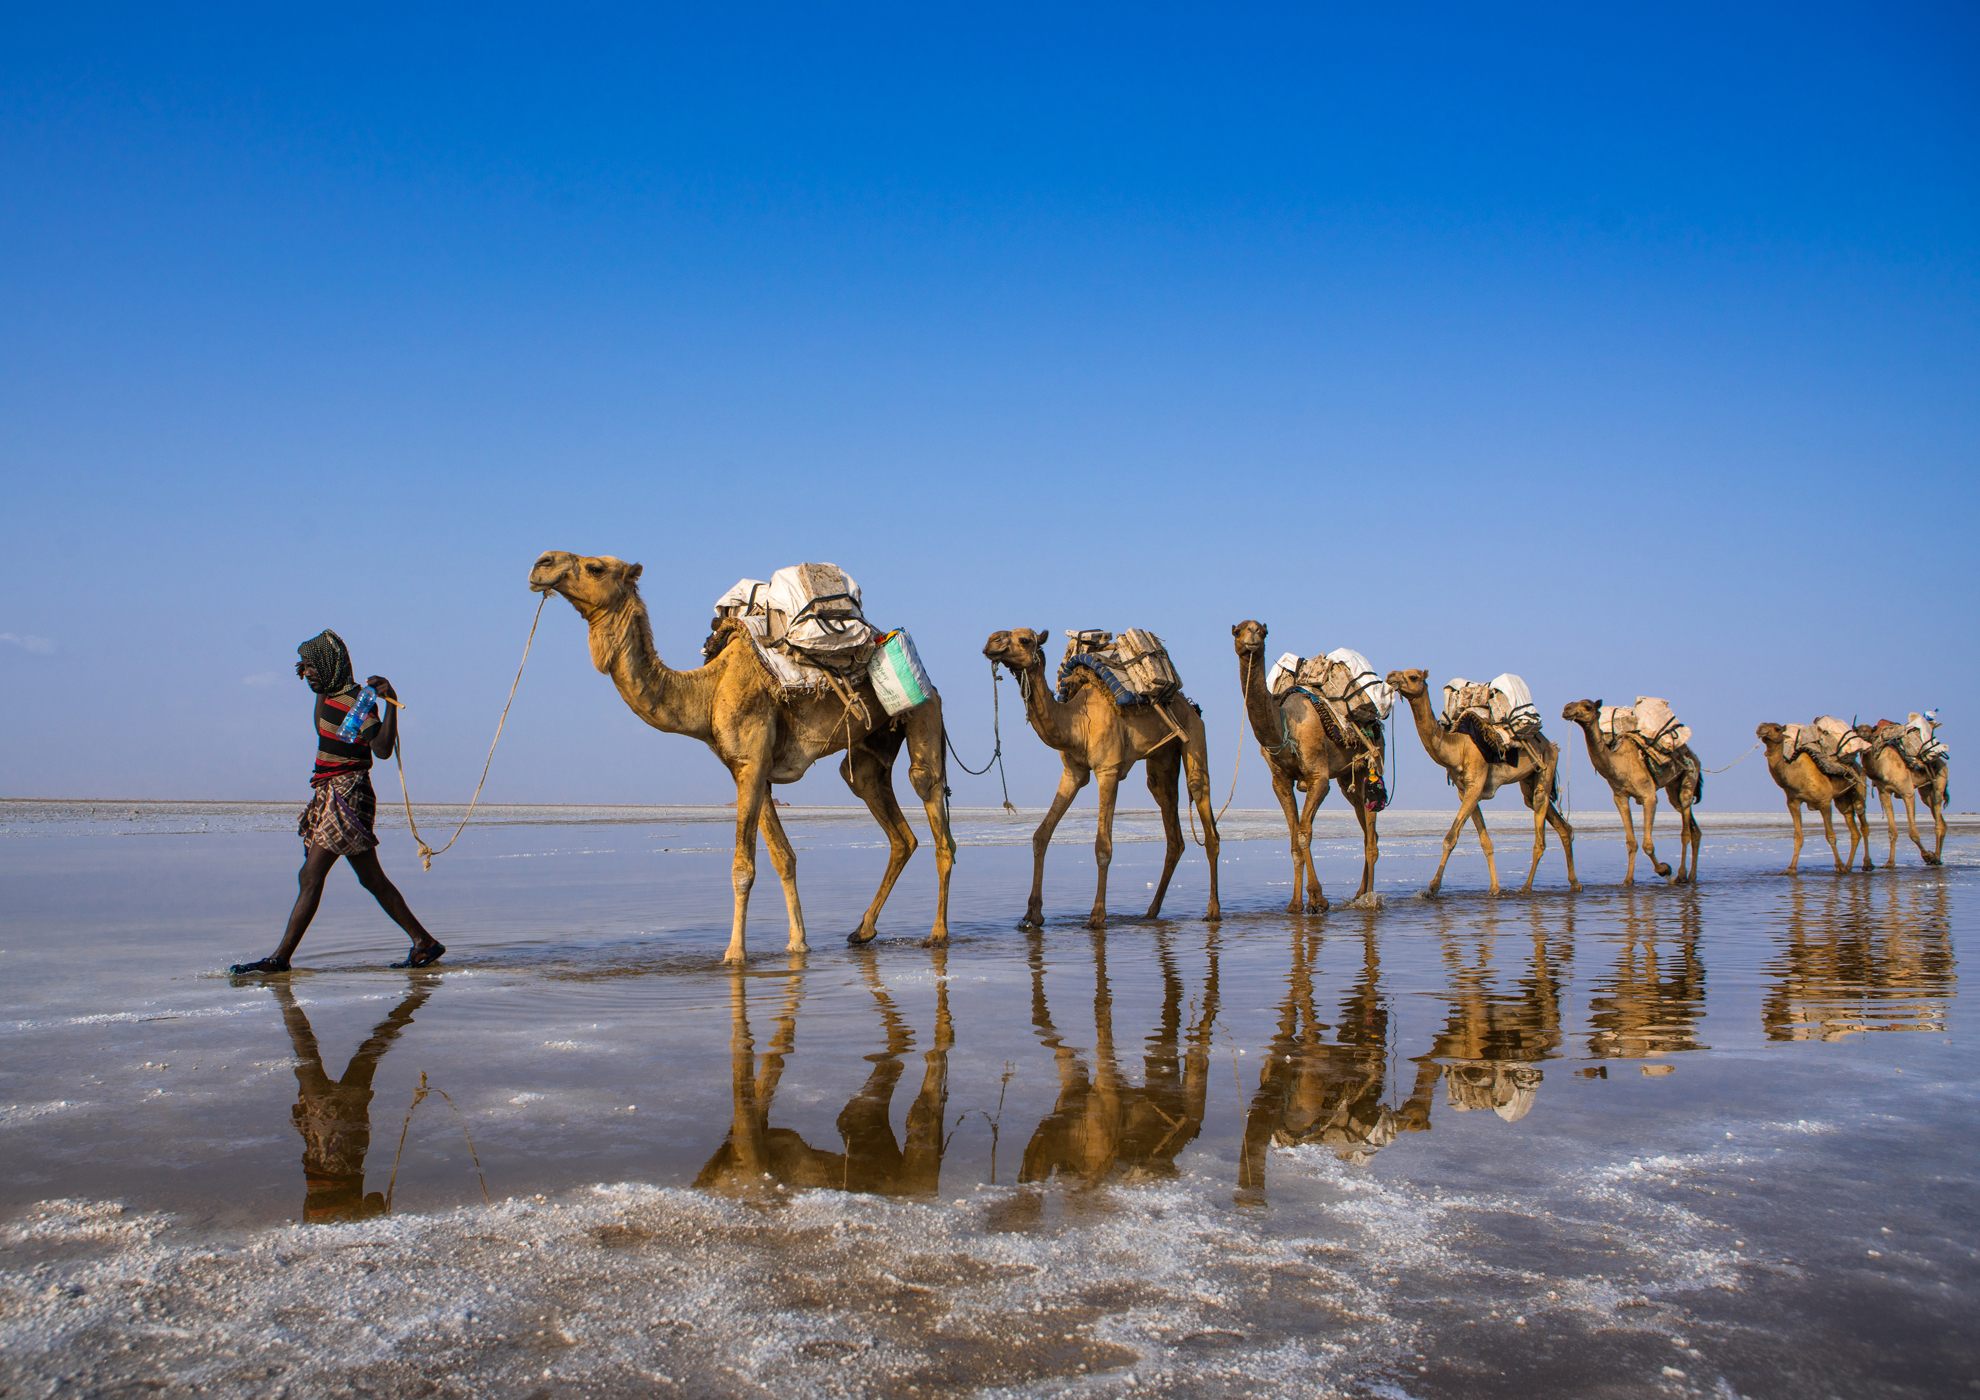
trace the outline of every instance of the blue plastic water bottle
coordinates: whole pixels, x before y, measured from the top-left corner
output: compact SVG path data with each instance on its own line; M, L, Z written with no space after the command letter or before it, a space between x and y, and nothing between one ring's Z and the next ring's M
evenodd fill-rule
M360 690L338 731L339 740L346 743L355 743L366 719L376 704L377 693L373 687L367 685Z

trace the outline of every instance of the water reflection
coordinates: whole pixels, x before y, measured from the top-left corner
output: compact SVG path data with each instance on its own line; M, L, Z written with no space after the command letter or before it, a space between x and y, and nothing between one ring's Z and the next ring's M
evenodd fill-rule
M759 1060L748 1017L747 975L740 969L731 974L731 1122L728 1135L694 1179L698 1188L746 1196L784 1188L819 1188L907 1196L932 1196L938 1189L944 1149L949 1056L954 1039L947 975L948 949L939 946L931 951L937 993L933 1042L923 1058L922 1082L907 1111L904 1141L893 1132L892 1102L914 1042L913 1032L879 976L877 955L868 949L855 954L882 1026L882 1050L867 1057L874 1068L837 1118L841 1150L813 1147L794 1129L773 1127L770 1122L777 1086L795 1045L797 1016L804 992L804 975L795 965L772 1019L771 1040Z
M1762 1005L1762 1022L1769 1039L1788 1041L1833 1041L1872 1030L1945 1031L1956 983L1947 893L1944 881L1799 880L1786 893L1786 928L1767 973L1773 983Z
M1638 1060L1705 1048L1698 1040L1698 1023L1705 1009L1705 969L1699 950L1701 917L1696 887L1680 891L1622 891L1623 931L1614 966L1607 978L1597 984L1590 1001L1587 1043L1591 1057ZM1672 894L1677 899L1675 931L1668 928Z
M417 979L408 994L375 1027L353 1055L339 1079L329 1078L311 1023L284 980L269 983L281 1011L293 1051L298 1097L291 1114L304 1143L303 1163L305 1186L303 1220L314 1223L357 1220L386 1213L387 1201L383 1192L365 1192L365 1169L371 1134L370 1113L373 1080L380 1061L433 991L434 980Z
M1185 1038L1182 1031L1184 991L1169 933L1163 929L1152 936L1163 998L1156 1026L1144 1042L1142 1084L1133 1086L1122 1074L1116 1047L1112 990L1107 970L1107 934L1094 932L1093 1050L1091 1064L1060 1033L1046 995L1043 935L1034 930L1029 936L1033 1023L1040 1040L1052 1053L1059 1084L1055 1105L1034 1130L1024 1150L1019 1180L1039 1183L1063 1175L1088 1188L1114 1178L1132 1180L1175 1175L1177 1156L1202 1130L1208 1091L1211 1038L1220 996L1218 935L1208 935L1208 963L1202 996Z
M1457 1111L1489 1110L1511 1124L1531 1112L1543 1077L1539 1062L1559 1056L1563 1042L1561 989L1573 955L1574 917L1571 908L1561 912L1559 927L1549 930L1542 907L1529 906L1530 954L1519 980L1500 989L1501 916L1494 908L1473 927L1459 930L1444 916L1439 936L1448 985L1436 995L1447 1003L1446 1019L1427 1054L1415 1057L1416 1085L1398 1114L1404 1127L1427 1128L1436 1081L1442 1076L1449 1105Z
M1324 941L1322 935L1296 929L1285 995L1279 1006L1276 1033L1266 1049L1257 1087L1246 1112L1238 1172L1240 1200L1262 1199L1268 1150L1273 1145L1325 1144L1344 1160L1363 1163L1405 1131L1428 1127L1427 1111L1411 1120L1384 1103L1390 1054L1391 1014L1381 992L1378 936L1371 926L1359 939L1360 966L1339 1007L1339 1032L1330 1039L1314 1005L1317 964Z

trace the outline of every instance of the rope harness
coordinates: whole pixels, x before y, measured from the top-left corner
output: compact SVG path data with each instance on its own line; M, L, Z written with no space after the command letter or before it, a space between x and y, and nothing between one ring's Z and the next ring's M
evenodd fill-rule
M998 769L1003 795L1003 808L1008 813L1015 814L1018 810L1009 798L1006 773L1003 764L1000 711L1000 680L997 661L990 661L990 670L992 678L994 748L992 756L981 768L973 769L962 760L944 726L944 740L950 755L964 772L972 776L982 776L994 766Z
M520 662L502 711L484 763L484 767L467 810L452 836L438 849L432 848L420 834L410 801L403 759L403 733L394 751L408 826L417 844L423 869L430 871L433 858L447 851L458 839L471 819L478 804L492 764L493 755L500 738L527 662L543 609L550 595L546 592L542 595L528 635Z

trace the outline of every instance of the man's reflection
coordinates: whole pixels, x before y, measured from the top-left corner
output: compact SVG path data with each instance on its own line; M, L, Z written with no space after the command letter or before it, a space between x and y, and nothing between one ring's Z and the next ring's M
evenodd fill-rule
M1624 912L1623 938L1611 977L1597 986L1590 1003L1589 1053L1596 1058L1643 1059L1701 1048L1696 1035L1705 1000L1705 969L1699 952L1700 912L1696 891L1684 891L1671 898L1668 891L1623 891ZM1670 938L1665 924L1674 922L1676 938Z
M1767 973L1775 980L1762 1005L1762 1025L1769 1039L1832 1041L1871 1030L1945 1032L1956 979L1944 881L1922 880L1797 882L1783 891L1787 928Z
M1064 1174L1089 1187L1116 1176L1128 1180L1175 1175L1177 1156L1201 1131L1207 1098L1212 1030L1218 1009L1218 938L1211 934L1202 1002L1184 1038L1184 986L1166 930L1152 935L1162 984L1162 1002L1155 1031L1146 1038L1140 1087L1124 1081L1116 1049L1112 991L1107 969L1107 934L1092 934L1095 975L1093 1006L1095 1032L1091 1066L1063 1038L1053 1018L1046 995L1043 935L1035 930L1029 935L1034 1027L1041 1041L1052 1051L1060 1088L1053 1108L1039 1124L1024 1149L1019 1180L1039 1183Z
M1353 984L1344 991L1338 1012L1339 1028L1331 1039L1315 1010L1316 965L1324 940L1321 934L1294 933L1292 962L1276 1030L1260 1068L1258 1088L1247 1111L1239 1165L1240 1199L1262 1195L1270 1145L1324 1144L1345 1161L1363 1164L1405 1129L1427 1127L1427 1121L1404 1123L1384 1101L1392 1026L1389 1011L1381 996L1378 936L1371 925L1360 937L1360 964Z
M291 1114L304 1143L303 1164L305 1181L304 1220L311 1223L350 1221L384 1214L387 1205L383 1193L364 1191L366 1157L370 1143L370 1107L373 1081L379 1062L427 999L438 981L419 978L398 1005L379 1022L354 1054L339 1079L329 1078L310 1022L283 979L268 984L279 1005L293 1049L298 1097Z
M786 1060L794 1049L797 1014L803 995L803 976L794 968L776 1013L767 1050L758 1060L749 1022L746 975L739 969L731 975L732 1038L731 1043L732 1117L728 1136L696 1177L696 1187L733 1194L753 1194L768 1189L826 1188L893 1195L924 1196L937 1192L945 1139L944 1122L948 1088L948 1057L955 1038L949 1002L946 947L931 950L937 991L933 1044L924 1056L922 1084L907 1111L905 1143L894 1134L890 1107L915 1037L878 974L877 957L868 949L856 954L880 1019L883 1049L869 1058L874 1068L836 1119L843 1151L813 1148L793 1129L770 1126L770 1114Z

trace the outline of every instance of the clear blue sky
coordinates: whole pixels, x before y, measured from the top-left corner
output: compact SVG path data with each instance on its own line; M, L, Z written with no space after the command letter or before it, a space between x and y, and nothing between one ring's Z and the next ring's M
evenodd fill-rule
M11 6L0 23L0 462L7 484L0 571L1 794L301 798L310 752L307 694L289 674L295 642L329 624L404 692L418 797L458 800L470 790L533 608L526 568L548 546L640 559L663 656L693 660L715 595L738 576L823 557L857 574L876 620L913 629L972 762L989 752L986 633L1014 625L1150 627L1166 636L1209 721L1220 798L1238 728L1231 622L1262 616L1277 650L1356 646L1382 667L1528 676L1547 716L1576 696L1670 695L1710 763L1738 755L1757 721L1947 706L1947 739L1971 756L1980 408L1980 16L1969 5L1768 7L1075 7L308 10ZM489 791L508 801L711 801L733 790L699 744L645 730L587 664L579 622L560 601L548 613ZM1057 760L1012 732L1012 795L1042 805ZM1774 805L1757 760L1715 786L1713 806ZM1400 801L1448 802L1411 738ZM955 778L959 802L994 801L994 779ZM1239 801L1270 801L1252 748ZM827 771L799 799L844 800Z

